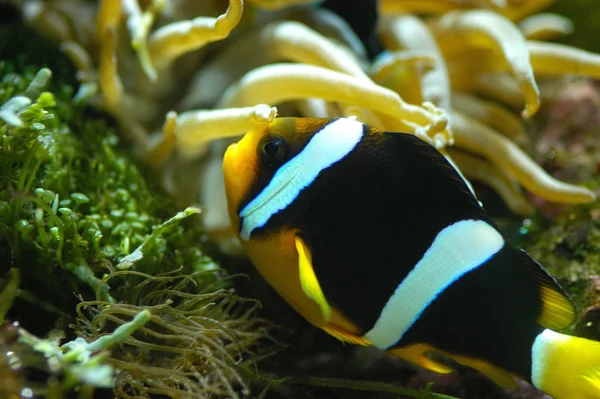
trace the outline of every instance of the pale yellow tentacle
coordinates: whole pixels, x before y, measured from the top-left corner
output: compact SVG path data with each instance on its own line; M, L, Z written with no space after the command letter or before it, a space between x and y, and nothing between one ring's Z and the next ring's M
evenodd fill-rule
M99 84L102 94L103 103L108 111L115 113L122 101L124 94L123 84L119 75L117 61L115 53L116 51L116 31L112 28L108 28L102 31L102 43L100 51L100 59L98 72L99 74Z
M166 25L153 32L148 39L148 45L151 58L153 63L159 70L167 67L180 56L191 51L199 49L211 42L221 40L227 37L231 31L239 22L241 18L243 9L243 0L230 0L229 5L225 13L216 18L202 17L198 17L192 20L176 22Z
M458 147L486 157L498 168L503 168L509 173L524 187L533 193L551 201L566 203L583 203L593 201L596 197L595 193L586 188L562 182L554 178L547 173L514 143L492 129L458 112L453 112L453 125L456 143Z
M137 0L122 0L123 9L127 19L127 25L131 39L132 48L136 51L140 65L145 73L151 81L157 80L157 72L152 62L148 47L147 39L150 29L156 18L160 13L165 4L165 0L152 0L146 10L142 11Z
M448 153L466 177L472 180L479 181L487 185L500 195L500 196L509 209L516 214L525 216L530 215L534 212L534 208L524 196L522 190L510 176L501 169L484 160L460 151L449 149Z
M526 17L546 8L557 1L555 0L526 0L522 1L518 1L515 5L504 8L497 9L497 11L513 21L519 21Z
M379 8L382 15L405 14L441 14L458 9L467 9L472 7L471 3L467 1L455 0L400 0L380 0L379 4Z
M411 51L418 51L430 56L433 60L432 64L419 70L421 91L422 95L424 101L429 101L443 109L450 110L450 83L445 62L441 52L437 44L433 35L425 23L420 19L416 17L408 15L403 16L390 17L383 19L379 30L384 42L387 42L389 48L396 49L405 49Z
M321 118L336 117L343 116L339 113L339 109L335 109L334 104L330 102L315 98L309 98L309 99L298 101L296 102L296 106L302 116L306 117Z
M382 57L372 65L371 75L376 83L392 90L399 94L407 103L418 104L424 102L421 87L421 71L431 66L432 62L432 58L425 55L406 50L393 52L387 57Z
M600 78L600 55L598 54L560 44L531 41L528 44L531 54L531 62L536 74L543 76L551 76L571 74L580 75L596 78Z
M521 109L523 105L523 98L518 85L513 78L509 74L499 73L490 73L488 74L484 74L474 77L473 81L472 90L485 96L505 104L514 109Z
M325 67L340 72L371 82L371 80L352 55L347 51L343 51L341 47L317 32L300 23L292 21L285 21L269 24L261 34L260 38L266 50L274 54L276 58L292 60L298 62Z
M450 54L466 47L476 47L492 48L506 60L514 77L517 81L525 99L526 106L522 113L524 117L531 117L536 113L540 106L539 92L529 60L529 51L526 42L518 28L509 20L493 12L482 10L471 10L460 12L453 12L443 16L430 25L444 54Z
M454 109L495 129L517 143L522 144L527 141L525 127L522 120L518 118L515 114L498 104L494 102L475 97L476 96L458 92L453 92L453 99Z
M552 13L542 13L533 15L523 20L519 25L520 28L524 36L529 40L553 40L571 34L573 31L573 24L571 20L563 16Z
M212 110L189 111L181 113L178 117L173 133L176 139L178 149L183 156L188 157L193 157L209 142L215 139L239 136L254 128L260 123L271 123L277 114L277 109L260 103L259 105L242 108L232 108Z
M372 84L367 84L360 79L345 74L314 66L290 64L276 64L261 67L249 72L238 83L231 86L224 94L219 103L220 108L245 106L258 103L277 104L284 101L311 98L319 98L330 101L336 101L368 108L387 115L413 122L421 126L428 126L427 130L432 136L445 130L447 122L447 118L419 107L405 103L398 94L388 89Z
M67 56L77 69L77 77L80 82L94 82L96 78L96 71L94 70L94 66L92 58L89 52L78 43L71 41L65 41L60 44L59 49Z

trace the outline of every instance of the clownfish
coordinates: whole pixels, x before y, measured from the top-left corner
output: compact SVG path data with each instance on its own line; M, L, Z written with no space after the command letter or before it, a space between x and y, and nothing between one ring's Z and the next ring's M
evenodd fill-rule
M557 399L600 398L600 343L555 332L572 324L576 314L573 305L559 285L538 262L503 236L477 199L469 184L443 154L413 134L382 132L353 119L278 118L245 134L240 141L228 147L223 163L228 210L231 221L249 258L269 284L300 314L312 324L344 342L360 345L371 345L430 370L446 374L453 369L426 356L431 350L480 371L501 387L515 388L517 376Z

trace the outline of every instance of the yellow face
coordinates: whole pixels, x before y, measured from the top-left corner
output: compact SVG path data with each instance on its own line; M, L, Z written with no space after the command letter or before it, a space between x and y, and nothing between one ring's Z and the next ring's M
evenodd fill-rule
M257 190L257 182L261 173L267 171L270 167L264 157L260 159L259 154L265 151L263 139L267 136L278 136L286 150L279 162L283 163L298 152L308 142L311 137L328 123L331 119L303 118L277 118L272 123L260 125L248 133L238 142L229 146L224 157L223 166L229 214L233 227L238 233L240 225L240 218L238 214L242 204L252 190Z
M279 234L271 235L259 238L253 237L249 240L241 240L243 247L255 266L267 281L293 308L315 325L323 325L318 307L315 303L305 297L300 286L298 274L298 260L294 240L295 232L287 231ZM287 118L281 118L269 125L261 126L249 132L238 142L230 145L225 154L223 164L228 210L234 232L239 233L241 220L238 213L242 204L256 183L262 166L258 154L261 139L275 131L283 137L290 137L289 128L293 130L292 121Z
M257 155L257 147L262 137L269 133L269 125L265 125L260 128L250 131L238 142L230 145L225 154L223 162L223 167L227 200L228 204L228 212L234 231L239 232L240 224L240 219L238 212L242 201L250 190L258 175L260 165Z
M265 137L275 135L281 138L287 148L286 157L291 157L318 131L331 120L322 119L280 118L268 125L260 126L249 132L238 142L229 146L224 157L223 166L228 209L232 227L239 237L241 221L239 214L241 206L249 200L248 196L260 189L256 184L265 184L260 179L264 179L265 171L268 167L259 154L264 150ZM252 235L248 240L241 240L244 249L257 269L265 279L294 309L315 326L323 328L337 325L346 331L354 331L357 327L343 318L334 308L330 324L326 324L319 306L311 299L307 297L302 289L299 278L298 257L295 243L296 231L292 229L279 228L266 234Z

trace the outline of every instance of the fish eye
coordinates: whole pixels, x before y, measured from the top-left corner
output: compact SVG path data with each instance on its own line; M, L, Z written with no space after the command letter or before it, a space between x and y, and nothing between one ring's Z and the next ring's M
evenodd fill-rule
M278 135L267 135L260 140L259 147L259 157L262 163L269 167L275 167L279 166L287 155L287 146L284 138Z

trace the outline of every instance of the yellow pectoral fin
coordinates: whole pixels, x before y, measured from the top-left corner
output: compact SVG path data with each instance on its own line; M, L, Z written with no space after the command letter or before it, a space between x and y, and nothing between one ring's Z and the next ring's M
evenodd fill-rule
M465 366L473 368L479 371L499 386L506 389L514 389L518 387L515 377L511 373L482 360L471 358L464 356L448 354L448 357Z
M430 351L434 351L453 360L462 365L476 369L501 387L509 389L518 387L514 375L485 361L479 359L458 355L440 350L428 344L419 343L404 347L392 349L389 352L394 355L432 371L440 373L449 373L454 370L450 367L442 364L426 357L426 353Z
M434 361L426 357L424 353L436 349L426 344L415 344L408 346L389 350L390 353L412 363L434 372L445 374L452 372L453 369L440 363Z
M343 342L357 345L366 346L371 345L371 342L366 339L366 338L358 336L347 331L338 326L333 324L326 325L328 326L322 328L325 332L337 339Z
M300 237L296 236L295 243L298 254L299 272L299 276L302 289L306 295L317 303L322 313L325 324L331 320L331 308L324 295L314 271L313 267L311 254L309 249Z

